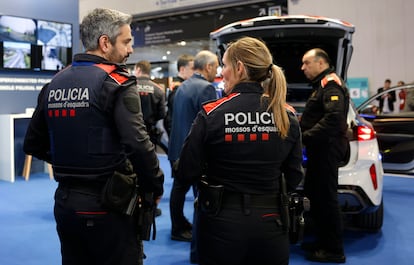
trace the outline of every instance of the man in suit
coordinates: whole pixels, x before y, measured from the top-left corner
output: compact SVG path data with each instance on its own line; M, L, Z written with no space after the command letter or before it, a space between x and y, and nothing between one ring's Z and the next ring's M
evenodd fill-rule
M182 146L186 137L189 132L194 119L201 108L204 102L217 98L215 88L212 83L217 73L218 59L214 53L205 50L199 52L194 59L194 73L190 78L186 80L178 87L174 98L172 120L172 126L169 140L168 157L172 166L176 162L180 156ZM171 237L172 240L185 241L190 242L192 239L192 225L185 217L183 211L185 197L191 186L180 182L174 177L174 173L171 174L174 179L170 199L170 210L172 226Z

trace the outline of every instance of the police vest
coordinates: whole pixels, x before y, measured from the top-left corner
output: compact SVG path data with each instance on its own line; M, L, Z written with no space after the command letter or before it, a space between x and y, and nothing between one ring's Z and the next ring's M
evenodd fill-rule
M48 87L45 100L46 118L48 126L51 149L51 155L56 177L74 176L93 179L103 175L110 174L121 159L122 148L116 131L112 113L108 110L112 109L108 104L119 86L116 82L121 83L127 81L129 77L117 75L115 65L91 64L69 67L57 74ZM109 76L114 80L113 87L103 83Z

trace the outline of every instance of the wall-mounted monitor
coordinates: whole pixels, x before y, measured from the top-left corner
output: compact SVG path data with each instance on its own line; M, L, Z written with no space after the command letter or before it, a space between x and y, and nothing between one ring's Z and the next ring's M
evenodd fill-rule
M0 42L0 68L2 68L4 64L3 61L3 56L4 58L3 53L3 42Z
M26 42L36 44L37 42L37 27L36 20L34 19L18 17L13 16L1 15L0 18L0 41Z
M29 43L17 42L3 41L3 68L12 69L31 69L31 44Z
M40 47L42 47L42 53L41 70L47 70L58 71L62 69L71 63L72 54L72 50L73 49L64 47L56 46L45 45Z
M4 70L17 70L24 69L34 71L59 71L71 63L72 59L72 33L73 29L72 24L68 23L52 21L31 19L5 15L0 15L0 68Z
M37 45L43 45L59 47L63 47L72 48L72 24L67 23L55 22L51 21L37 20Z

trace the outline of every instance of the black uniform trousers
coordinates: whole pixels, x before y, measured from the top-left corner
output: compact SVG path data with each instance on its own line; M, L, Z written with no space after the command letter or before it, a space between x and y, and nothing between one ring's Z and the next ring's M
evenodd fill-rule
M184 206L187 192L192 188L194 197L195 199L197 195L197 189L196 185L188 183L181 181L174 176L174 173L172 173L173 181L170 197L170 214L172 226L172 233L180 233L184 231L189 229L188 221L184 215ZM173 164L174 163L170 162L171 167L173 172Z
M343 229L343 223L339 206L337 193L338 185L338 165L342 157L337 151L334 144L315 144L317 145L307 146L306 153L308 157L304 189L306 196L310 199L311 207L311 217L315 224L316 242L322 248L329 251L342 254L343 252L343 241L342 237Z
M238 205L229 205L223 204L217 216L206 213L199 209L197 216L197 234L198 260L200 265L250 265L254 264L267 265L287 265L289 262L289 242L288 233L284 230L279 213L280 211L278 207L258 207L240 204Z
M138 240L136 222L134 226L133 218L123 214L110 211L102 207L100 192L93 189L83 188L72 188L61 185L60 184L55 193L55 200L54 213L57 226L57 230L61 244L62 265L135 265L142 264L142 254L143 256L141 241Z

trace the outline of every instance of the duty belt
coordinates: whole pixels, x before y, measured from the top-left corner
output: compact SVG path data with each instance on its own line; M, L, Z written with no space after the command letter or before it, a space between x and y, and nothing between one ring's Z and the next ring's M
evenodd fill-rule
M70 190L87 193L98 195L100 195L105 184L104 182L100 181L81 181L75 180L77 181L59 181L59 183L58 188L61 189Z
M223 194L222 203L222 207L229 208L241 208L245 210L249 210L251 208L279 208L280 202L280 194L251 194L237 193L225 191Z

